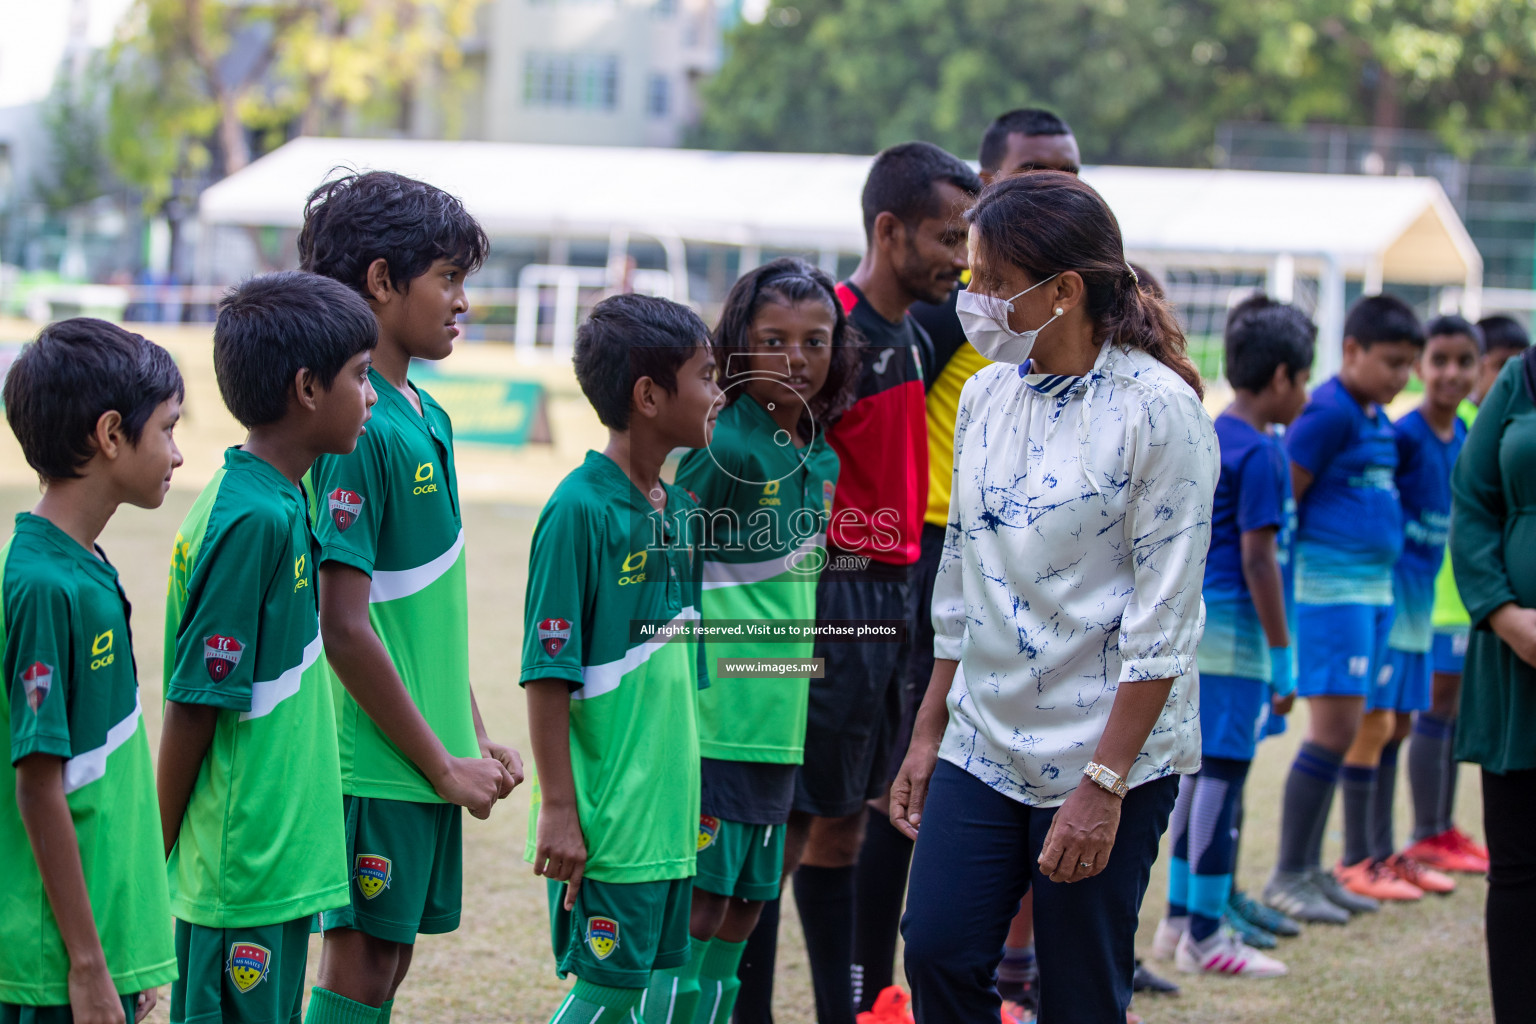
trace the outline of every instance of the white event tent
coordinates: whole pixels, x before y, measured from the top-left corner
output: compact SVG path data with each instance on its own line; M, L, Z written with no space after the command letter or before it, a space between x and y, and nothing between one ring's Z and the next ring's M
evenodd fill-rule
M839 253L860 253L864 243L859 197L872 157L860 156L300 137L204 191L198 212L202 224L298 228L306 195L337 168L387 169L428 180L462 198L490 235L627 240L633 234L659 240L674 279L686 290L685 247L689 242L739 246L744 267L754 264L764 248L813 251L827 264ZM1129 257L1157 268L1208 268L1262 273L1270 292L1287 299L1299 274L1319 281L1320 373L1332 370L1342 329L1345 279L1359 280L1370 294L1391 283L1437 286L1468 316L1477 315L1483 266L1474 245L1438 182L1429 178L1330 175L1089 165L1082 176L1103 195L1119 218Z

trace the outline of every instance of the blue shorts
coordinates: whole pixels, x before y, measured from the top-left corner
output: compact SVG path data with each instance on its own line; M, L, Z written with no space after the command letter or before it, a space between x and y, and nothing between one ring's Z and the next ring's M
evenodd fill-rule
M1463 627L1452 631L1436 631L1433 638L1432 657L1432 672L1438 674L1463 675L1465 659L1469 641L1470 627Z
M1258 741L1267 723L1267 712L1269 705L1269 686L1263 681L1226 675L1202 674L1200 678L1199 701L1202 753L1204 757L1249 761L1253 759Z
M1365 711L1384 710L1406 712L1427 710L1430 706L1431 655L1427 652L1408 652L1389 647L1386 659L1366 697Z
M1303 697L1328 696L1365 696L1385 661L1393 610L1392 606L1349 604L1297 604L1298 694Z

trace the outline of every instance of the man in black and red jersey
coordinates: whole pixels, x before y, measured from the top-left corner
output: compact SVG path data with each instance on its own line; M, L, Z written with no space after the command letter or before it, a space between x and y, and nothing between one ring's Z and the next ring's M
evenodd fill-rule
M866 343L857 400L827 435L842 462L827 535L829 561L818 588L817 621L824 626L845 627L887 622L898 630L890 642L856 642L829 637L817 640L815 655L824 660L824 678L811 680L805 761L798 778L785 862L799 864L793 883L809 956L819 1024L853 1024L855 1010L851 975L855 873L869 801L884 793L901 714L901 694L910 652L907 630L910 567L918 560L928 481L924 371L933 351L926 333L906 312L915 301L946 301L966 266L966 212L980 188L980 179L965 163L930 143L912 142L887 149L876 157L862 194L867 250L855 272L837 288L842 303Z

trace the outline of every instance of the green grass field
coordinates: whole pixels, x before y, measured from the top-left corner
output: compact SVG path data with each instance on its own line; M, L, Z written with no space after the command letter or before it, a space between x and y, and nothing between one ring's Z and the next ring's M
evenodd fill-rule
M1186 992L1178 999L1141 999L1135 1008L1154 1024L1277 1024L1374 1021L1434 1021L1438 1024L1476 1024L1490 1019L1481 934L1483 881L1464 877L1456 894L1411 906L1392 907L1345 928L1315 928L1277 951L1291 965L1291 976L1267 982L1183 978ZM464 920L453 935L423 938L394 1016L400 1022L538 1022L546 1020L568 986L552 973L544 884L521 859L527 821L526 786L482 822L466 818ZM470 555L471 658L478 698L491 733L529 752L523 702L516 680L521 645L524 568L536 509L472 503L464 508ZM102 538L136 609L134 638L152 744L158 740L165 584L171 540L194 495L173 490L163 510L123 509ZM1262 747L1249 787L1242 878L1251 889L1261 885L1272 856L1281 776L1294 748L1295 726L1289 735ZM775 1016L781 1024L807 1024L813 1019L805 959L791 900L786 902ZM1481 832L1475 773L1463 771L1459 805L1462 824L1476 835ZM1165 874L1159 864L1144 906L1140 946L1146 949L1161 908ZM35 492L13 488L0 491L9 512L31 507ZM1399 835L1408 827L1405 780L1400 790ZM165 1021L166 990L152 1020ZM312 973L318 959L318 938L310 956ZM1337 834L1332 835L1329 856L1337 855Z

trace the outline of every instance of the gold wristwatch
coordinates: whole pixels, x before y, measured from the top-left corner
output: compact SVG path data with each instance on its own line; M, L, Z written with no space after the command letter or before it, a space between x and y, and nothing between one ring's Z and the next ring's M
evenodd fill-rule
M1083 774L1097 785L1118 797L1124 798L1129 788L1124 779L1110 768L1096 762L1089 762L1083 770Z

